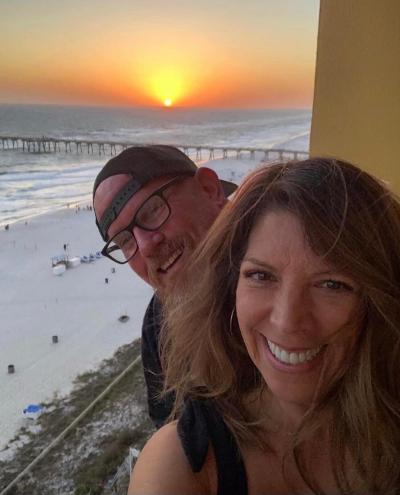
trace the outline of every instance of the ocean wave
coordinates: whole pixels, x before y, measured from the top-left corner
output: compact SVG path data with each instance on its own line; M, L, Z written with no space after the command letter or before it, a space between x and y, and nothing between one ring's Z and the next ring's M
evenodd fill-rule
M0 135L22 135L62 137L72 139L171 144L186 146L216 146L297 149L305 152L308 148L311 114L310 110L210 110L176 109L166 112L162 109L110 109L26 106L7 106L7 119L0 119ZM110 157L96 154L50 153L42 154L24 153L20 150L0 150L0 222L10 222L54 208L58 208L73 200L90 198L93 180L99 169ZM193 150L190 157L195 158ZM2 109L0 104L0 117Z

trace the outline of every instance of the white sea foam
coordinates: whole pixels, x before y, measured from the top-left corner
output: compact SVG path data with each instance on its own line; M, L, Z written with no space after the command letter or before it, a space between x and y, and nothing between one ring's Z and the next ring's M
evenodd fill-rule
M307 152L311 115L309 110L209 110L175 109L93 108L42 106L24 106L0 105L0 135L47 136L62 138L128 142L135 142L187 145L203 145L295 149ZM0 149L0 226L63 206L67 203L89 200L94 178L101 167L109 157L85 154L45 153L40 154ZM202 160L210 158L204 152Z

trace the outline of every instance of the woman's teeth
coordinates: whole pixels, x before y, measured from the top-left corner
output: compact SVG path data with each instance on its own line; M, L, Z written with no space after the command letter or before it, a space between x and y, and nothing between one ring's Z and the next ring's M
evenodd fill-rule
M283 363L293 365L300 364L311 360L319 353L323 346L319 346L315 348L299 352L290 352L285 350L281 348L276 344L267 339L266 339L271 352L277 359Z

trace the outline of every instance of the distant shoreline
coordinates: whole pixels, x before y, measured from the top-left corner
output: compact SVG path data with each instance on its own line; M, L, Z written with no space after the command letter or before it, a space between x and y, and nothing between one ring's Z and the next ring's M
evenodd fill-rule
M4 228L7 225L11 226L20 223L24 222L28 222L41 216L50 214L58 212L65 209L73 209L79 206L80 208L81 206L85 207L90 204L91 206L92 200L91 195L88 195L87 199L84 199L80 201L68 203L50 208L46 211L39 212L35 214L23 216L15 219L11 219L7 221L0 220L0 229Z

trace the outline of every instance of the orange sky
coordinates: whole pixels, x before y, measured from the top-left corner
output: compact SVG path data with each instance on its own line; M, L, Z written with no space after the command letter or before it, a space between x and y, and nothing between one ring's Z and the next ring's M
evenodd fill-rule
M311 107L312 101L319 2L315 0L250 0L246 2L231 0L200 0L196 5L184 0L118 0L114 1L96 0L15 0L0 3L0 103L48 103L122 105L162 105L167 98L176 106L273 108L280 107Z

